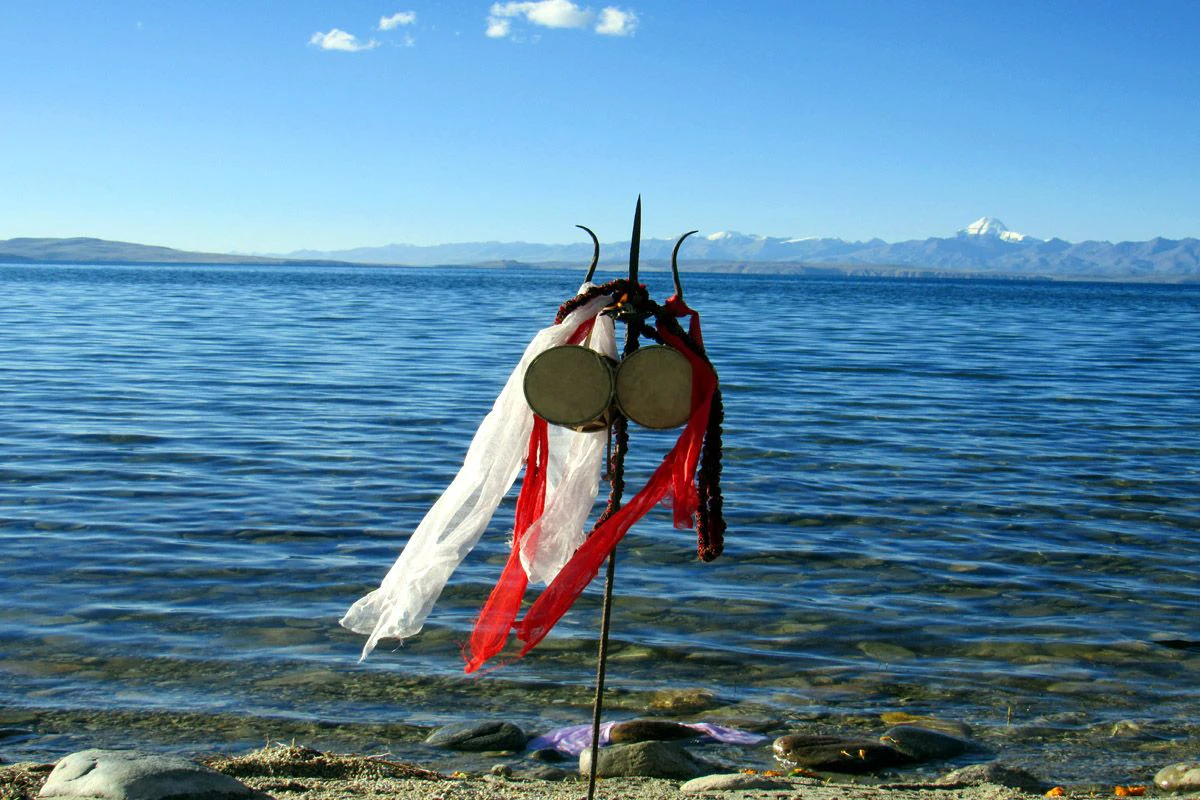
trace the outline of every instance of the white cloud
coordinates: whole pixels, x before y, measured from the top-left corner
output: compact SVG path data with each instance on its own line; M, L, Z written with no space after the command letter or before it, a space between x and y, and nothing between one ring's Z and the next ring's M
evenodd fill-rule
M613 7L606 7L600 13L600 17L595 28L595 32L602 35L621 36L633 35L638 23L638 18L635 12L631 10L626 11Z
M401 26L414 24L416 20L416 11L402 11L389 16L381 17L378 24L378 29L382 31L389 31Z
M313 34L309 43L322 49L347 52L357 52L369 50L379 46L379 42L372 40L363 43L354 35L333 27L328 33L317 32Z
M524 0L515 2L493 3L489 11L487 35L493 38L502 38L510 34L512 18L523 17L531 24L551 28L583 28L589 25L593 16L591 11L579 7L571 0Z
M506 2L494 2L490 8L487 23L486 36L493 38L513 37L513 19L524 19L527 23L541 27L582 29L594 25L594 33L612 36L625 36L632 35L639 21L636 13L632 10L623 10L612 5L602 9L598 16L589 8L579 6L572 0L510 0Z

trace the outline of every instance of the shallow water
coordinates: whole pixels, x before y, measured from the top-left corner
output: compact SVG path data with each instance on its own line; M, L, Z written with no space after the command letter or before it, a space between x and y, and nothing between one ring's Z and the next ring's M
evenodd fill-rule
M1097 777L1129 782L1200 749L1197 707L1200 526L1200 287L696 275L687 282L726 396L727 554L707 566L694 559L694 537L657 512L632 530L619 550L608 702L613 717L646 714L664 685L711 694L684 718L774 720L777 729L883 730L878 714L898 710L966 720L992 750L1062 782ZM578 284L578 273L450 269L49 266L0 266L0 704L0 756L50 758L91 742L227 750L295 736L310 744L442 758L417 744L425 727L463 718L505 716L536 730L588 719L601 586L595 586L531 656L476 678L462 676L459 646L504 562L511 498L445 592L422 636L356 664L361 639L336 626L345 607L376 585L421 517L455 472L471 435L530 336ZM630 482L646 477L674 435L634 430ZM670 291L666 274L643 276L660 299ZM736 754L741 762L769 763L765 750Z

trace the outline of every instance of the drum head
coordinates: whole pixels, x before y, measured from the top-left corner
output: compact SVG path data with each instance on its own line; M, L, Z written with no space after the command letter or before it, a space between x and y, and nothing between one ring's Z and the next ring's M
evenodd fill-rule
M645 427L653 429L667 429L677 427L687 422L691 409L692 367L687 358L677 350L663 345L641 348L623 359L618 368L616 378L616 394L618 407L627 418Z
M524 393L530 408L549 423L574 428L594 428L592 424L604 419L611 404L614 390L613 362L598 352L578 345L566 345L548 349L533 360L527 369L524 381Z

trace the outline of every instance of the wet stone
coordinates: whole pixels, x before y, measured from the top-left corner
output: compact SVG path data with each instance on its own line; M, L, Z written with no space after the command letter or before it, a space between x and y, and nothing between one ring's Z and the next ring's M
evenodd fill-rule
M599 750L597 773L598 777L653 777L677 779L688 779L696 777L707 771L705 764L675 742L649 741L636 743L612 745ZM580 755L580 775L589 775L591 767L591 752L588 748Z
M1048 788L1048 784L1024 769L1001 762L991 762L972 765L951 772L936 780L937 785L979 785L984 784L997 785L1031 793L1041 794Z
M965 752L971 746L968 741L945 733L913 725L900 725L891 728L881 736L880 741L917 761L928 761L950 759Z
M164 800L177 799L229 800L265 797L233 778L181 757L141 753L130 751L92 749L70 754L59 761L48 777L38 796L42 798L98 798L102 800Z
M521 771L519 777L530 779L549 781L564 781L572 777L572 773L559 768L542 765Z
M687 781L680 786L680 792L694 794L717 791L763 790L780 789L787 790L791 786L787 782L760 775L737 773L724 773L704 776Z
M911 758L898 750L878 741L853 739L839 737L798 734L791 734L777 738L773 745L773 751L777 759L804 768L819 771L858 774L871 773L913 762Z
M1154 783L1158 788L1165 791L1184 792L1200 791L1200 761L1192 761L1173 764L1162 769L1154 776Z
M553 748L541 748L530 753L528 757L533 760L543 762L554 763L561 762L567 758L564 754Z
M646 741L665 741L697 738L699 735L697 731L682 724L665 720L632 720L615 724L610 730L609 736L612 743L628 743Z
M425 743L431 745L453 750L481 752L488 751L507 751L523 749L527 741L527 736L521 729L512 723L501 721L479 721L450 724L436 730L426 738Z

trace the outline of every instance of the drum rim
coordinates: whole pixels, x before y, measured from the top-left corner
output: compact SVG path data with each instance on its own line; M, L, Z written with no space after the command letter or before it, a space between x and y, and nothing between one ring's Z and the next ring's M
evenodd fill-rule
M614 377L614 397L613 401L622 415L641 426L653 430L668 430L680 427L686 423L687 417L679 422L667 425L650 425L635 418L627 412L621 398L620 385L621 371L625 364L637 358L639 354L656 350L664 350L673 352L687 365L690 371L695 371L691 361L679 349L663 344L657 344L641 348L626 356L617 366ZM691 396L689 384L688 404L690 417Z
M567 344L549 348L536 356L526 369L522 382L522 389L526 403L533 412L551 424L567 427L578 427L604 419L613 407L616 390L616 371L615 362L605 354L586 346L575 344ZM572 421L551 420L540 413L530 401L528 388L531 373L535 364L546 356L564 350L578 350L589 354L605 368L609 388L606 401L596 414Z

